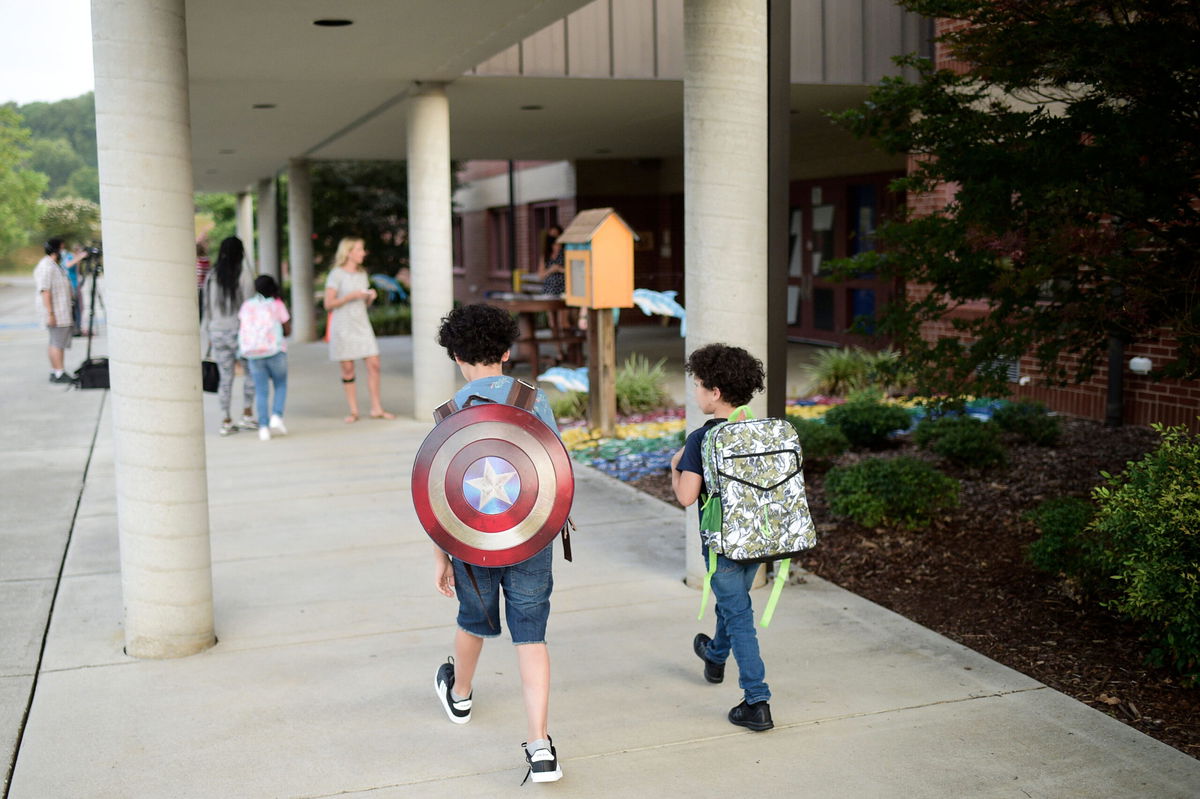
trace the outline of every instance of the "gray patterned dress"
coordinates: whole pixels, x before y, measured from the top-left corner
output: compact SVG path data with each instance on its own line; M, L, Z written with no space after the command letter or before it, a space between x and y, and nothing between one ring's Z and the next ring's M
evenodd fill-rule
M329 346L330 359L334 361L355 360L378 355L379 348L369 320L366 300L353 300L334 309L329 315ZM338 267L331 271L325 284L326 290L333 288L337 298L359 291L366 291L369 286L368 276L365 270L350 272Z

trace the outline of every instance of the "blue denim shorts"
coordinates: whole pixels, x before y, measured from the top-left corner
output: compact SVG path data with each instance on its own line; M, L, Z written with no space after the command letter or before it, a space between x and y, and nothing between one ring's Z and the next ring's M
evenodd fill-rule
M500 595L503 590L506 622L514 644L545 643L545 633L550 607L549 600L553 585L552 569L553 541L541 551L527 560L511 566L494 568L470 566L476 580L474 585L462 560L453 559L456 593L459 603L457 625L469 634L484 638L498 637L500 633Z

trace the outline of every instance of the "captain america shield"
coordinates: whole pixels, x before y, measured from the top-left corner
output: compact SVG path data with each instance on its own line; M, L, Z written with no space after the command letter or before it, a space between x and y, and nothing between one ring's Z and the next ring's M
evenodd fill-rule
M475 565L489 567L508 566L525 560L543 549L564 526L573 500L574 478L570 459L559 437L531 412L511 405L491 403L471 406L445 417L428 435L417 452L412 475L412 496L418 519L433 541L451 556Z

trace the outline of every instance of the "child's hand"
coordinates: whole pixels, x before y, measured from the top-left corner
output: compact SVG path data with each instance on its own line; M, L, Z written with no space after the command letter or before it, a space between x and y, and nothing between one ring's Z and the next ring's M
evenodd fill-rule
M445 554L439 551L435 557L435 589L442 594L450 598L454 598L455 594L454 588L455 584L454 573L451 561Z

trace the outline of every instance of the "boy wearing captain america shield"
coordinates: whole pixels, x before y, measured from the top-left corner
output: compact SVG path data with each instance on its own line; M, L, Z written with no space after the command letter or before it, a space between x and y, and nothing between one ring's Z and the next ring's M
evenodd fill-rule
M523 744L529 777L535 782L553 782L563 776L547 728L550 680L550 667L545 635L552 589L553 540L527 559L506 567L472 566L434 546L434 583L440 594L459 600L454 655L437 669L434 689L449 719L458 725L470 721L474 678L485 638L499 636L500 596L504 596L504 617L517 652L527 720L527 742ZM480 399L505 403L515 382L501 371L519 334L517 323L506 311L486 304L458 307L441 320L437 341L458 365L467 383L453 398L460 409ZM480 514L502 514L520 501L520 478L515 468L502 457L482 457L470 465L462 476L463 500ZM557 426L544 393L538 389L532 411L556 435Z

